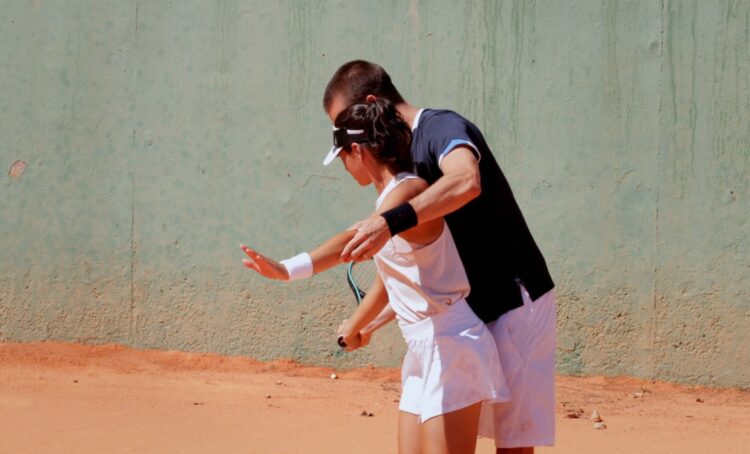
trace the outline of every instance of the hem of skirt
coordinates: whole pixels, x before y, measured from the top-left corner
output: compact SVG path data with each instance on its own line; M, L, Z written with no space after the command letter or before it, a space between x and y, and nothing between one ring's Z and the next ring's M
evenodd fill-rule
M450 406L437 408L432 411L423 411L418 415L420 424L422 424L435 417L439 416L465 408L478 403L498 403L505 402L510 400L510 396L499 395L493 395L493 396L465 403L456 404ZM423 418L426 413L430 417ZM408 412L414 414L414 413Z

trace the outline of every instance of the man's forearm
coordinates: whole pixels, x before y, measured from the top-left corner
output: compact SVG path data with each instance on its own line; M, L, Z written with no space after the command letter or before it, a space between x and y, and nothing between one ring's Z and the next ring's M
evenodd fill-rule
M420 224L427 221L442 217L457 210L478 196L482 190L477 178L470 177L463 173L445 174L423 192L409 201L416 212Z
M342 260L353 260L357 261L370 258L376 254L392 236L402 233L419 224L437 219L457 210L481 194L481 181L478 163L479 156L467 147L457 147L445 156L440 165L443 176L419 194L412 197L408 202L381 212L377 212L352 226L357 232L341 253Z

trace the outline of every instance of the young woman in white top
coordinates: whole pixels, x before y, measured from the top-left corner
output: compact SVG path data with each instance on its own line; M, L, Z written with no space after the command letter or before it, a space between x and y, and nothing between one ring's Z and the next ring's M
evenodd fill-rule
M374 257L379 272L374 286L384 286L389 300L365 299L340 331L347 345L357 345L359 332L379 314L386 304L391 304L408 347L402 370L402 395L400 403L398 443L400 453L468 453L474 451L482 401L508 401L508 392L503 377L494 340L484 324L471 310L464 299L471 289L448 227L442 218L422 223L392 238ZM410 129L390 102L380 99L369 103L353 105L339 113L334 126L334 144L324 161L326 165L339 156L345 168L361 186L373 185L379 194L375 207L380 212L399 206L426 189L427 183L409 172L412 168L410 149ZM340 264L340 252L356 232L346 230L313 250L278 263L243 245L247 257L243 264L268 278L286 280L305 278Z

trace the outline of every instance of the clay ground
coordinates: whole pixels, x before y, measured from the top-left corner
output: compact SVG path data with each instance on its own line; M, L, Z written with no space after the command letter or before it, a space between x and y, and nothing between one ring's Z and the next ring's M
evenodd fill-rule
M112 345L97 346L52 343L0 344L0 453L388 453L395 452L397 401L399 394L398 371L372 368L346 371L301 366L289 361L262 363L243 358L164 351L140 351ZM542 453L750 453L750 393L737 390L697 388L627 378L579 377L558 377L557 447L537 450ZM595 431L588 416L596 409L608 427ZM477 453L493 453L492 442L480 439Z

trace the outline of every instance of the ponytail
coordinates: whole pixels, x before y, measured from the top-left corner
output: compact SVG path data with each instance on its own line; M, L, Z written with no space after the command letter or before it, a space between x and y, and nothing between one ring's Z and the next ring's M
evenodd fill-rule
M413 162L410 151L411 143L411 129L403 119L393 103L384 98L378 98L373 101L349 106L338 115L334 123L337 128L358 129L364 130L368 138L366 145L377 162L387 166L394 172L407 171L413 171Z

